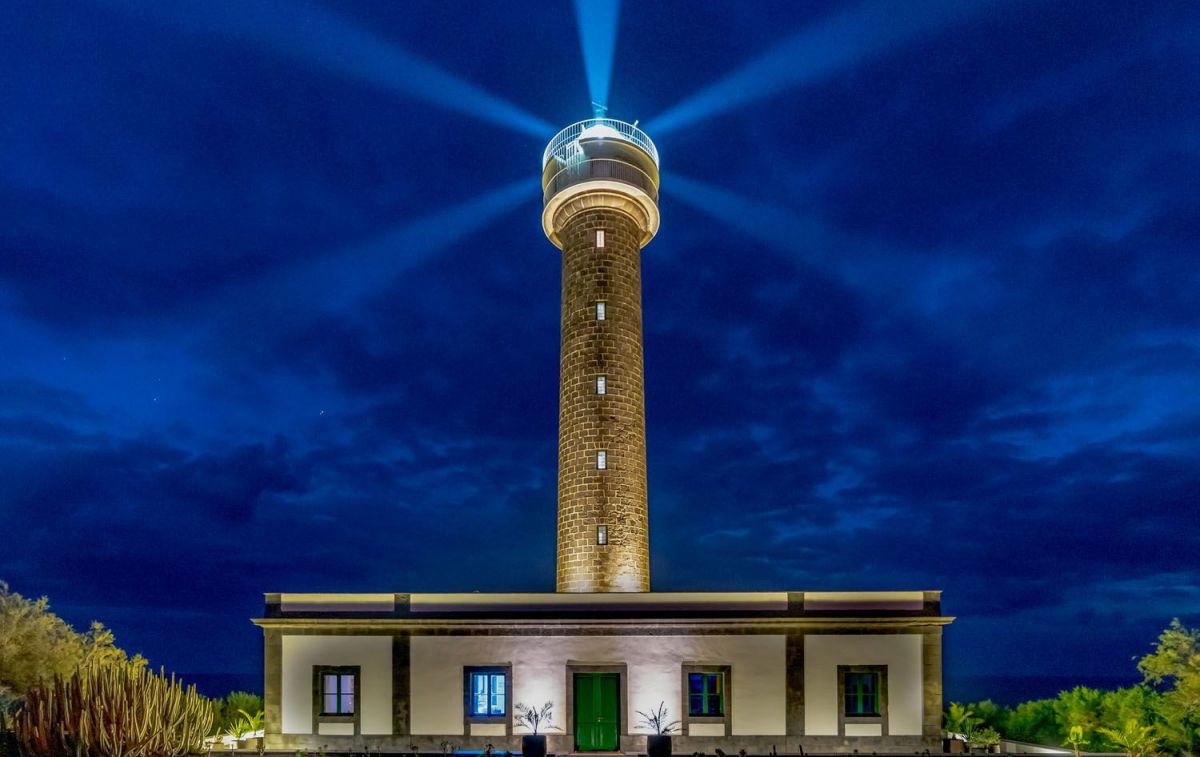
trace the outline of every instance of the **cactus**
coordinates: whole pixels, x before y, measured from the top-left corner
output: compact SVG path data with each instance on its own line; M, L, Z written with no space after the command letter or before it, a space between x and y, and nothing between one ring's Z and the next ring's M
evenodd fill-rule
M15 718L15 730L24 754L34 757L181 757L200 750L202 740L211 727L213 713L209 703L190 686L185 689L172 675L170 679L138 667L126 665L88 666L65 678L57 678L51 683L31 690Z

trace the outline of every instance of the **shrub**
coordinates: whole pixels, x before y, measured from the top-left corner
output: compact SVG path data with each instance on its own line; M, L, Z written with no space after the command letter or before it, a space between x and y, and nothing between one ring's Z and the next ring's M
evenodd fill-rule
M0 580L0 637L5 643L0 646L0 709L11 709L31 688L51 682L55 677L66 677L83 667L91 665L145 665L145 660L139 656L130 657L115 645L112 632L95 621L86 632L80 633L50 610L49 603L45 597L33 600L11 591L6 583Z
M968 737L967 746L972 749L988 749L999 744L1001 739L1000 733L993 728L989 727L981 727L973 730Z
M231 692L223 698L214 700L212 704L214 712L213 727L209 735L225 734L232 726L241 725L243 718L243 712L253 714L264 710L263 698L256 694L243 691Z
M52 683L29 690L23 706L15 718L16 733L24 754L39 757L75 757L86 754L90 757L181 757L198 750L212 723L212 704L196 692L194 687L185 688L172 677L168 679L139 667L124 665L90 665L65 678L56 678Z

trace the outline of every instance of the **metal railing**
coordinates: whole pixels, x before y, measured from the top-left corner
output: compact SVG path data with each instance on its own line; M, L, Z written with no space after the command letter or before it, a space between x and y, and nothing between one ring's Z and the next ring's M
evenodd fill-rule
M545 205L557 193L571 186L592 180L610 180L633 185L643 190L657 204L658 189L651 177L640 169L622 161L610 159L591 159L568 165L553 176L545 185L543 200Z
M545 150L542 163L543 170L553 156L565 163L578 156L579 151L577 141L582 132L597 125L615 130L624 139L636 145L648 154L657 166L659 162L658 152L654 144L646 134L635 126L618 120L606 118L592 118L572 124L561 131L553 138Z

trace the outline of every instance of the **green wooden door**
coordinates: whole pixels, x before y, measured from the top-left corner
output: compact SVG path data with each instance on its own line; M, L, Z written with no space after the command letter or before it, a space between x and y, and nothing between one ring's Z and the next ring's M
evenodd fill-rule
M580 751L617 751L619 744L619 676L615 673L576 673L574 679L575 750Z

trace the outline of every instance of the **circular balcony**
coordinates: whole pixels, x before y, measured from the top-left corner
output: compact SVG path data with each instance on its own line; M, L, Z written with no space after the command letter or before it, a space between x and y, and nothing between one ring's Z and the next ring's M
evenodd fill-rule
M647 135L633 125L607 118L593 118L570 125L558 133L548 145L543 156L543 227L550 241L561 247L559 233L566 223L580 211L603 207L617 209L629 215L642 231L642 245L652 239L658 228L659 158L657 149Z
M572 124L559 132L546 147L543 157L543 170L554 158L565 164L578 157L581 153L580 141L586 141L592 137L606 138L626 141L636 146L648 155L657 169L660 157L654 144L646 134L635 126L618 120L606 118L592 118Z

